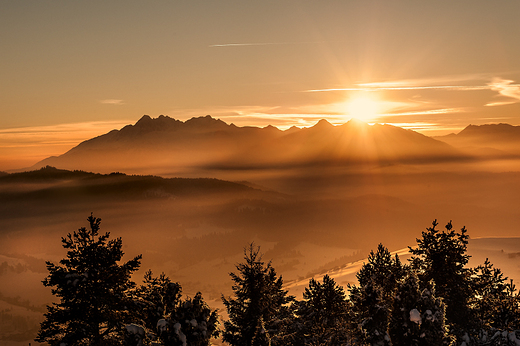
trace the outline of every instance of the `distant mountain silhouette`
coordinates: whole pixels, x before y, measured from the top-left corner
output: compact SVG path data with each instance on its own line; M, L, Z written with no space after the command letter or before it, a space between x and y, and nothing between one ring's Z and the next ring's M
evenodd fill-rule
M36 164L33 169L49 165L62 168L106 172L114 171L135 172L179 171L197 168L222 168L231 169L285 167L308 165L352 164L362 162L397 162L421 160L427 161L460 158L461 154L449 145L415 132L388 125L371 125L358 121L352 120L340 126L334 126L324 119L309 128L292 128L286 131L282 131L272 126L263 128L253 127L239 127L208 116L189 119L184 122L162 115L155 119L145 115L134 125L129 125L83 142L61 156L48 158Z
M452 134L435 138L474 155L499 157L502 156L520 155L520 126L515 126L503 123L498 124L470 125L457 134Z

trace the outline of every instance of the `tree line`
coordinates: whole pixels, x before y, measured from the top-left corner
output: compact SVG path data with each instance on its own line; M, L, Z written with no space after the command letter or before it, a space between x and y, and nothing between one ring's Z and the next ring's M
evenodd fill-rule
M251 244L245 249L243 262L236 265L236 272L231 273L233 296L221 296L229 317L220 325L217 311L210 308L199 292L192 298L183 298L181 285L162 274L155 277L151 271L145 273L143 284L137 285L130 277L140 266L141 255L120 265L123 255L121 238L111 239L109 233L100 234L100 219L91 215L88 219L90 228L81 228L61 239L68 255L57 264L47 262L48 275L44 283L59 300L48 307L35 341L62 346L91 345L123 345L206 346L220 336L223 342L233 346L404 345L520 345L520 296L513 283L488 261L474 268L467 266L470 257L467 253L468 236L465 228L455 232L450 221L441 232L436 221L422 233L422 238L417 239L417 246L408 248L412 256L406 264L381 244L370 254L357 275L358 285L339 286L328 274L320 281L311 278L301 300L289 295L271 262L264 262L259 248Z

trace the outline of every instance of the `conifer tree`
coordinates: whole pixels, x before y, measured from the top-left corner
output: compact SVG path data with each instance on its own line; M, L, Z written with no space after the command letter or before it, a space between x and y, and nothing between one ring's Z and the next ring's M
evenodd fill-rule
M516 288L511 278L503 293L502 299L497 303L496 313L495 318L493 322L496 327L497 328L508 331L520 331L520 292Z
M309 286L305 288L303 295L303 300L296 303L296 309L295 313L297 317L296 323L299 325L298 338L300 345L337 345L346 344L348 339L347 322L348 306L345 293L342 287L337 285L334 279L325 274L322 284L314 279L309 280Z
M193 298L188 297L184 300L176 311L175 316L167 320L169 327L173 326L173 332L180 324L179 333L182 332L186 337L186 345L195 346L210 346L212 338L217 338L220 334L217 311L210 308L203 298L201 293L197 292ZM178 342L179 338L176 338L177 334L173 338L177 340L175 343L165 343L166 346L180 346L185 344Z
M169 318L176 310L180 306L181 293L182 289L179 283L173 282L163 273L158 277L154 277L152 271L150 270L145 273L143 284L136 288L134 295L134 304L137 312L135 322L152 331L156 330L158 321L162 319Z
M433 282L427 283L425 288L421 290L418 279L415 273L411 272L398 286L393 304L389 326L389 334L394 345L426 346L449 345L452 341L448 335L448 331L445 322L445 306L440 298L435 297L435 291Z
M109 240L110 233L99 235L100 219L91 215L88 219L90 229L82 228L62 238L63 247L68 250L66 258L62 259L58 265L47 261L48 276L43 282L44 286L52 288L52 294L59 298L59 302L47 307L48 311L35 341L46 342L52 345L89 345L93 346L110 345L120 345L122 341L126 323L132 319L130 308L131 299L128 293L135 285L130 279L131 274L140 267L140 255L125 263L119 264L123 256L121 238Z
M469 237L464 226L460 232L455 232L452 228L451 220L446 226L446 231L440 232L435 227L439 224L434 220L431 227L422 232L422 239L417 239L417 248L409 248L412 254L411 263L412 268L417 271L421 282L434 281L437 295L443 298L446 305L446 318L453 327L453 332L460 337L471 326L471 319L469 307L469 300L472 294L471 281L471 269L466 268L470 256L466 252Z
M413 316L418 306L420 298L419 283L416 275L412 273L398 286L393 304L389 328L389 332L392 342L397 345L418 345L420 332L420 325L417 320L417 316Z
M494 267L487 258L483 265L476 267L474 271L473 286L474 294L471 301L471 305L475 327L476 335L482 334L492 330L511 331L516 329L520 329L520 301L519 296L512 281L507 283L508 278L504 276L501 270Z
M283 331L291 316L288 304L293 301L294 297L288 295L286 290L284 290L282 276L278 277L270 262L265 264L262 260L259 250L252 243L245 251L244 262L236 265L239 274L229 273L234 283L232 287L235 298L221 296L229 316L229 320L224 322L223 340L234 346L267 345L282 345L284 337Z
M163 274L158 277L153 277L152 272L148 271L145 275L144 284L136 289L134 296L135 306L138 311L138 322L148 330L147 338L153 341L160 340L164 346L179 346L183 345L206 346L210 344L211 338L219 337L218 316L216 310L212 310L204 301L200 292L196 294L194 298L187 298L182 302L181 297L181 286Z
M355 338L355 342L362 344L389 344L389 337L387 332L389 315L392 305L394 294L398 283L405 274L408 269L401 263L397 254L393 257L385 246L379 243L377 252L371 251L368 257L367 263L364 263L360 270L356 275L359 283L359 287L349 286L350 296L350 301L352 308L350 312L351 326Z
M388 309L391 306L395 290L399 282L404 276L407 270L402 264L397 254L393 257L387 248L380 243L376 252L371 251L366 262L356 275L360 286L364 286L370 282L377 286L380 290L384 302Z
M373 280L369 280L365 285L358 287L349 285L350 298L351 306L349 312L350 329L352 332L353 345L364 345L383 346L392 345L388 333L389 309L385 302L380 288Z

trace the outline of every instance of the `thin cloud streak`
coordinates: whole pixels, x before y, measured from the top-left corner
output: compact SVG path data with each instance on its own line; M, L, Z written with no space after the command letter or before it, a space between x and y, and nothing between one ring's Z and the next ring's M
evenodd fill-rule
M6 170L17 169L30 166L41 160L50 156L62 154L69 150L83 141L106 133L116 128L120 128L134 122L130 120L111 120L109 121L99 121L27 127L18 128L0 129L0 170Z
M331 43L330 42L332 41L307 41L303 42L269 42L247 43L236 43L216 44L207 46L211 48L216 47L236 47L259 46L267 46L290 45L313 44ZM347 42L345 41L333 41L336 42Z
M0 147L23 147L37 145L55 144L66 145L77 144L82 141L105 133L115 128L121 128L132 121L127 120L113 120L109 121L98 121L78 123L61 124L44 126L27 127L4 129L0 129Z
M497 77L493 78L489 75L484 75L473 75L451 76L436 78L424 79L391 81L366 83L358 83L355 87L341 88L335 88L313 89L302 91L305 92L319 92L342 91L383 91L416 90L442 90L469 91L488 90L497 91L503 96L515 98L520 100L520 84L513 84L515 81L502 79ZM472 85L459 85L461 84L450 85L449 83L465 81L480 81L493 79L491 83Z
M384 87L374 86L365 87L345 88L314 89L308 90L303 91L306 92L319 92L342 91L377 91L400 90L431 90L440 89L447 90L466 91L485 90L489 90L491 86L473 86L465 85L467 86L455 85L442 85L440 86L410 86L392 87L388 86ZM363 85L362 83L358 85Z
M505 101L501 102L491 102L484 105L484 106L491 107L498 106L509 105L514 104L519 102L517 101Z
M108 99L104 100L101 100L100 103L105 104L118 105L122 105L126 104L122 101L124 100L116 99Z
M512 84L515 82L512 80L508 80L497 78L495 78L492 82L488 84L489 88L494 91L496 91L501 95L510 98L514 99L515 101L495 102L491 102L485 105L487 106L495 106L515 103L520 102L520 84Z
M458 113L462 113L466 112L466 110L462 108L446 108L442 109L437 109L418 111L403 112L397 113L391 113L381 114L381 117L388 116L402 116L423 115L436 115L441 114Z

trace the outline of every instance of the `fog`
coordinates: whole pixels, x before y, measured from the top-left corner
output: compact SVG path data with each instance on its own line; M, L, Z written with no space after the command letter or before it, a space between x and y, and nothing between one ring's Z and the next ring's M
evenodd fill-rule
M27 177L3 182L0 188L2 229L0 233L0 261L11 266L0 274L2 301L6 308L13 306L8 301L20 296L18 307L33 306L33 310L25 309L27 316L41 316L42 306L52 300L50 293L41 283L47 274L43 260L57 262L66 255L61 243L61 236L87 225L86 218L92 213L102 219L101 230L110 232L112 237L122 237L126 259L143 254L141 270L133 277L139 283L145 271L151 269L158 274L162 272L181 284L185 295L193 296L199 290L215 307L220 307L219 295L230 293L231 283L228 274L241 259L244 247L251 242L260 246L266 260L272 260L275 267L287 283L304 282L314 275L321 275L331 269L362 259L381 242L393 252L413 244L435 218L443 225L452 219L456 228L467 227L471 238L490 237L518 237L520 173L514 172L463 171L460 166L440 165L368 166L351 169L336 167L295 170L223 170L211 172L215 176L243 182L234 184L211 179L164 179L156 177L137 177L121 175L62 176L52 173L44 178ZM198 175L209 176L211 171L200 171ZM13 269L19 262L24 269ZM514 249L508 249L505 254L514 254ZM479 259L484 256L480 248Z
M140 284L145 271L150 269L156 274L164 273L182 285L184 295L193 296L200 290L213 308L221 308L220 296L231 292L229 273L242 258L244 247L253 242L261 247L265 260L270 261L297 295L311 278L336 270L343 284L355 281L355 273L368 253L381 243L394 252L413 245L435 218L441 226L452 220L455 228L466 227L471 238L470 253L474 254L472 265L477 265L488 256L518 283L520 275L515 259L519 252L517 240L509 240L510 248L503 242L476 238L520 237L518 206L520 202L520 160L512 158L466 158L461 159L376 161L358 162L348 161L308 162L304 164L252 167L236 165L146 166L125 173L143 173L156 175L98 174L47 168L33 172L0 176L0 217L2 224L0 231L0 310L11 329L2 330L2 338L25 342L35 334L45 306L54 299L41 282L47 275L44 261L57 262L67 254L61 246L61 237L87 225L86 219L91 213L102 219L101 231L122 238L127 260L139 254L143 255L141 270L134 275L134 281ZM16 335L6 336L14 330Z

